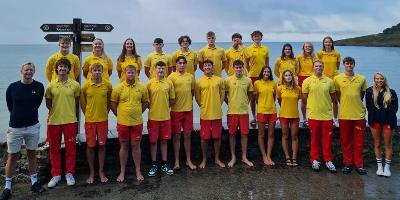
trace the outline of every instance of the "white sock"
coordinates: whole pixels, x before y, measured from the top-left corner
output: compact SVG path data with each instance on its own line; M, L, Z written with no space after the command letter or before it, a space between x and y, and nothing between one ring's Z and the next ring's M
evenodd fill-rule
M390 169L391 161L392 160L385 160L385 170L386 168Z
M5 188L11 190L12 180L11 178L6 177L5 182Z
M30 177L31 179L31 183L32 185L38 181L37 177L37 173L34 173L36 174L32 174Z
M376 163L377 161L378 168L382 168L383 167L382 162L382 158L378 158L380 159L376 158Z

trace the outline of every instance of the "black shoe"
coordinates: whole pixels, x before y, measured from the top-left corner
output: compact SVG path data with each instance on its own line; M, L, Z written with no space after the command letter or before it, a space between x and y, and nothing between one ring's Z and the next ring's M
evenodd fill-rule
M4 189L0 197L0 200L8 200L11 196L11 190L9 189Z
M352 172L352 166L344 166L342 170L343 174L348 174Z
M40 193L38 194L45 192L46 190L37 182L35 182L31 187L31 191L34 193Z
M358 174L361 175L366 175L367 174L367 170L365 168L361 167L359 168L357 168L355 169Z

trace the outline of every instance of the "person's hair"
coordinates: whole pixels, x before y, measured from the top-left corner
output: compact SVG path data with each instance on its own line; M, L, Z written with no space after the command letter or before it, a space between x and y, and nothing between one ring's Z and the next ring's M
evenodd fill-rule
M58 72L57 70L60 65L64 65L68 67L67 75L70 71L71 69L71 62L66 58L62 58L58 60L55 65L56 67L56 71L55 71L58 76Z
M386 78L383 73L379 72L376 72L374 75L374 83L372 88L373 90L373 99L375 107L379 109L379 106L377 101L379 93L379 91L377 85L375 81L375 77L378 75L382 76L384 78L384 82L383 86L384 90L383 99L383 104L384 108L387 108L391 102L391 97L392 97L388 83Z
M92 70L95 68L101 68L103 72L103 65L100 63L95 63L91 65Z
M313 65L314 67L315 63L319 63L323 65L321 66L324 66L324 64L321 60L317 59L313 61Z
M231 67L233 67L237 65L239 65L243 67L244 65L243 61L239 60L235 60L233 63L233 66Z
M290 55L289 56L290 59L294 59L294 57L293 48L291 44L287 43L285 43L282 48L281 57L282 60L285 59L285 52L284 52L286 47L289 47L291 51Z
M273 80L273 77L271 68L268 66L264 66L261 70L260 75L259 73L258 80L264 79L263 78L263 73L265 69L268 69L270 73L269 78L268 76L268 80Z
M175 61L176 64L178 61L182 59L183 60L184 60L185 65L187 62L186 58L183 56L178 56Z
M322 47L323 51L326 51L324 44L324 42L327 38L328 39L332 42L332 46L331 49L334 50L334 43L333 39L329 36L325 36L327 37L324 37L322 43Z
M305 45L308 44L311 46L311 55L310 56L314 59L315 56L314 51L314 47L312 43L310 42L305 42L302 47L302 52L304 56L306 55L305 50Z
M103 45L102 50L102 55L106 55L105 52L104 47L104 43L102 39L100 38L96 38L94 39L92 44L94 45L95 40L96 41L100 41L102 44ZM94 49L93 47L93 51L94 53Z
M212 67L213 65L213 61L208 59L206 59L203 63L203 65L207 63L211 64Z
M136 71L136 67L133 65L130 64L125 67L125 71L128 69L134 69L135 73Z
M287 69L283 71L281 79L281 85L289 86L290 89L295 89L297 88L297 84L296 80L292 71L288 69ZM292 80L288 83L286 82L284 77L286 72L289 72L291 75L292 76Z
M73 42L72 41L70 37L68 37L62 36L64 37L60 37L58 41L59 41L59 43L65 42L69 43Z
M355 64L355 59L351 57L345 57L343 60L343 64L345 64L345 62L349 62L353 64L354 66Z
M155 66L158 67L156 66L165 67L166 66L165 62L161 61L158 61Z
M184 36L180 36L178 39L178 43L180 46L185 38L188 42L190 46L191 45L191 41L192 42L190 37L186 35L182 35Z
M155 38L153 43L156 44L163 44L163 39L161 38Z
M212 31L210 31L206 33L206 37L210 37L214 36L215 38L215 33Z
M125 47L127 41L130 40L131 40L133 44L132 53L132 54L136 59L140 57L137 53L134 40L132 38L128 38L124 41L122 50L118 58L118 61L123 62L125 61L127 51L126 46Z
M31 66L35 71L35 65L31 62L27 62L21 65L21 69L22 71L24 67L27 66Z
M238 33L234 33L232 36L232 40L235 40L233 39L238 38L242 40L242 35Z
M263 35L261 31L257 30L255 32L254 30L251 34L251 38L253 38L253 37L258 35L262 37L263 37Z

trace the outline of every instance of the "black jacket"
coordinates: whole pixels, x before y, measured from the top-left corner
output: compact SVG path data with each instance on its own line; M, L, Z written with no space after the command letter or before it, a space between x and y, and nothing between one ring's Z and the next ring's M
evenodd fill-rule
M379 107L379 109L375 107L373 99L373 91L372 87L368 87L366 91L366 105L368 112L368 124L371 125L375 123L384 124L388 124L392 127L395 128L397 125L397 119L396 114L398 110L398 98L395 91L391 89L390 90L392 96L391 101L391 102L388 107L388 108L385 109L383 105L383 95L384 91L380 92L377 99Z

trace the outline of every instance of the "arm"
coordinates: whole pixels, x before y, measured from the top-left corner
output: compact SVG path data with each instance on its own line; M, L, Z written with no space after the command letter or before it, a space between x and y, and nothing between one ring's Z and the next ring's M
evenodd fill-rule
M122 63L118 60L117 59L116 67L117 73L119 78L121 78L122 69L121 64Z
M52 109L52 99L48 98L45 99L46 103L46 106L50 112Z
M220 98L221 106L225 98L225 86L223 82L223 80L221 84L220 82L220 89L219 87L220 92L219 90L220 96Z
M109 111L111 108L111 95L112 91L111 90L107 92L107 110Z
M11 94L11 90L10 86L9 86L6 91L6 97L7 107L10 112L12 111L13 107L13 103Z
M82 89L80 97L80 106L82 110L82 111L85 115L86 112L86 108L87 102L86 100L87 100L86 90Z
M274 66L274 71L275 77L276 75L279 79L280 77L279 69L280 67L280 63L279 59L277 59Z
M52 77L54 69L55 62L53 58L52 59L52 55L48 60L46 65L45 72L46 77L49 82L51 82Z
M195 88L195 99L198 105L201 107L201 93L199 83L196 83Z
M394 90L390 91L392 92L392 100L391 104L393 104L393 109L396 114L398 110L398 97L395 91Z
M361 91L360 93L361 101L363 101L364 100L365 92L366 91Z
M118 102L111 101L110 105L111 111L115 114L113 115L117 116L117 112Z
M145 67L145 73L148 78L150 78L150 67L146 66Z
M76 55L76 59L74 61L74 65L73 63L74 69L75 80L78 81L80 78L80 69L81 71L80 66L80 61L78 57Z
M334 93L330 93L331 98L332 102L332 103L336 103L338 101L337 98L335 91Z
M340 104L340 99L341 95L340 91L337 90L335 93L336 98L338 103ZM361 99L363 98L362 96Z
M88 59L86 59L83 64L82 69L83 75L85 78L86 80L87 78L87 77L89 70L90 66L88 65L90 65L88 61Z
M113 66L112 59L107 56L107 60L108 70L108 75L111 76L112 74Z
M302 101L305 106L307 104L308 94L309 93L302 93Z

